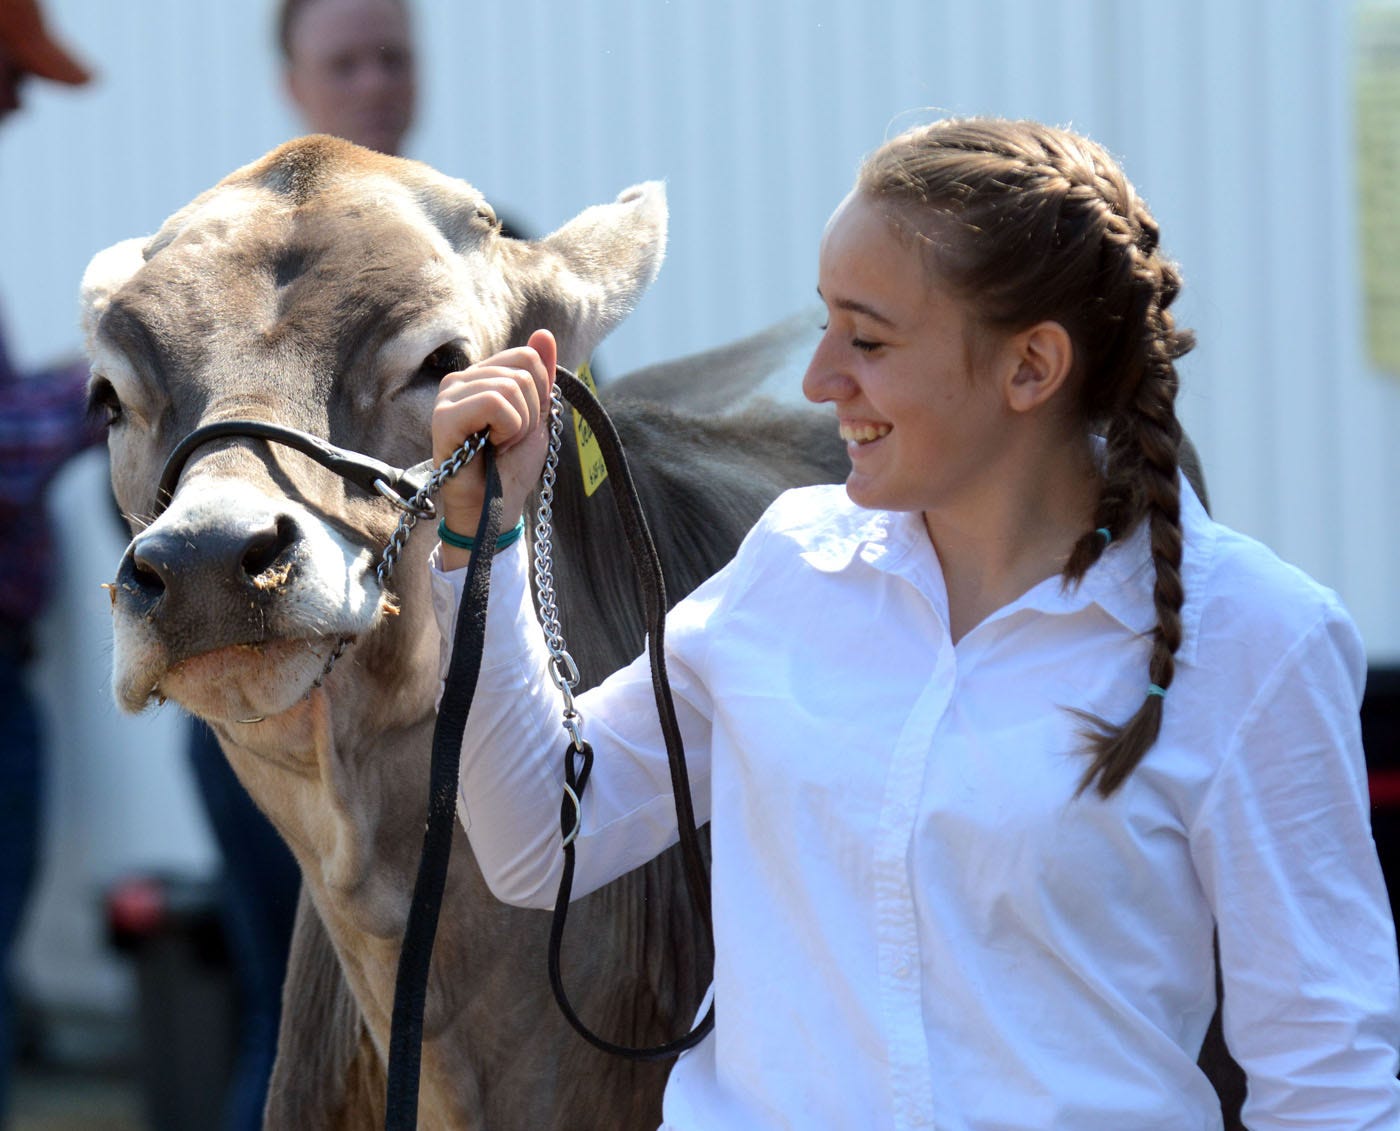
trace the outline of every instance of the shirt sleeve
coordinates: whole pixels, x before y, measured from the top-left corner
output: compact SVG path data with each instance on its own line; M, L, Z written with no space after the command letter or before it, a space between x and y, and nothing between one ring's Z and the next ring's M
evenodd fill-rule
M464 737L457 810L488 884L499 899L522 906L552 908L562 867L560 817L568 736L562 726L562 698L548 675L548 654L531 600L526 550L520 544L495 557L481 670ZM648 861L678 840L668 761L659 723L646 655L576 699L584 736L594 748L594 764L583 802L573 894L576 899ZM726 568L671 610L666 623L666 665L685 748L697 823L709 817L710 704L703 675L704 634L725 586ZM466 569L442 572L436 550L432 559L433 603L443 641L441 672L445 673Z
M1366 667L1362 643L1350 619L1335 605L1280 658L1245 713L1192 829L1192 852L1217 921L1224 989L1223 1020L1226 1042L1248 1076L1248 1096L1241 1118L1252 1131L1346 1128L1356 1131L1393 1131L1400 1123L1397 1045L1400 1040L1400 974L1394 925L1369 823L1369 800L1358 718Z

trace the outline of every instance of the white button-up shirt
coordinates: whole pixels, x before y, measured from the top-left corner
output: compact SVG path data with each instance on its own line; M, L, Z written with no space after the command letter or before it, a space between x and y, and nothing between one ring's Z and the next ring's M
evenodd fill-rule
M1119 722L1145 697L1153 576L1144 529L1110 547L1077 588L1049 578L952 643L941 567L918 515L859 510L837 486L790 491L773 505L726 568L671 611L666 634L669 671L685 735L698 819L712 823L716 1031L674 1066L664 1102L665 1127L680 1131L937 1128L941 1131L1200 1131L1221 1127L1217 1097L1194 1063L1216 1002L1211 932L1219 926L1227 1040L1250 1077L1245 1120L1252 1130L1400 1128L1400 995L1395 934L1370 830L1358 711L1366 666L1361 641L1337 598L1254 542L1213 523L1185 490L1184 639L1159 741L1111 799L1075 791L1088 761L1071 707ZM523 549L497 557L484 663L465 743L459 811L492 889L509 902L549 907L558 884L561 727L529 594ZM677 839L668 773L644 659L579 699L596 758L577 846L577 895L642 863ZM462 571L434 576L440 624L449 637Z

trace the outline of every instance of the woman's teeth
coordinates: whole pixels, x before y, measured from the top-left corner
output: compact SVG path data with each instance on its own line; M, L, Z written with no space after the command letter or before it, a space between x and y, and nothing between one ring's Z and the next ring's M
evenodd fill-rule
M891 430L891 426L882 424L848 424L842 423L839 429L841 438L848 443L863 444L870 443L887 435Z

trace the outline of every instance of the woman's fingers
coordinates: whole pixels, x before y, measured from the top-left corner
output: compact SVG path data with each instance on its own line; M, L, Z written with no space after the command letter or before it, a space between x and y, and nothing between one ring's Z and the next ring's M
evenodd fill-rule
M527 346L534 354L539 364L536 375L539 380L540 404L545 405L549 404L553 386L557 361L557 344L552 332L546 329L539 329L532 333Z
M523 507L524 501L540 474L546 446L546 419L556 354L554 338L548 331L535 331L528 346L506 350L464 370L449 374L442 379L432 417L433 458L439 463L451 456L468 437L486 429L499 459L507 516L513 522ZM484 487L480 467L474 464L462 469L443 485L440 500L448 526L457 531L473 528L481 506Z
M434 458L439 461L448 457L468 437L482 430L489 430L492 443L502 452L538 424L539 410L533 380L523 371L497 371L495 367L483 368L476 372L470 370L448 375L440 387L432 421Z

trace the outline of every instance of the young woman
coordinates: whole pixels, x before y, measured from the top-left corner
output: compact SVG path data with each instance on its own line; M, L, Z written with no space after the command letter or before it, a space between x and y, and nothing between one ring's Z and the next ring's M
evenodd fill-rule
M1216 1002L1212 938L1218 930L1228 1043L1248 1074L1250 1128L1395 1128L1399 1123L1397 946L1369 824L1358 710L1365 668L1363 645L1338 599L1258 544L1211 521L1179 473L1175 362L1193 343L1169 313L1180 279L1158 248L1158 227L1112 158L1087 139L1025 121L948 120L902 134L871 155L822 236L818 284L830 318L803 384L808 398L833 405L852 461L846 485L782 495L726 567L669 615L668 664L686 738L699 815L712 826L716 1031L673 1069L664 1106L668 1129L939 1127L943 1131L1179 1131L1220 1127L1219 1102L1195 1061ZM460 801L476 855L502 899L549 906L558 881L559 724L519 548L499 554L493 568L493 622L464 754ZM579 894L641 863L676 839L668 779L645 665L633 665L580 700L596 759L577 856ZM484 426L501 449L507 524L519 516L545 449L540 410L554 369L554 341L546 334L443 382L433 428L438 457ZM479 471L444 494L448 528L474 531L481 493ZM448 598L467 553L443 546L435 583Z

